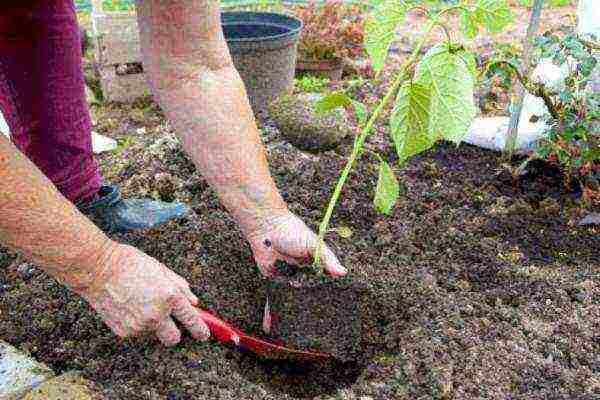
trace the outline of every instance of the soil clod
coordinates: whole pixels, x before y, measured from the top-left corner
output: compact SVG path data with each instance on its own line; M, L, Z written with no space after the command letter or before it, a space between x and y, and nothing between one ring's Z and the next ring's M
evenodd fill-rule
M362 285L352 282L336 282L306 274L297 274L291 277L278 277L267 283L267 292L270 305L270 311L272 324L271 333L276 340L281 341L287 346L303 350L315 350L331 354L336 358L346 361L355 359L360 350L361 328L361 318L360 307L361 295L365 289Z

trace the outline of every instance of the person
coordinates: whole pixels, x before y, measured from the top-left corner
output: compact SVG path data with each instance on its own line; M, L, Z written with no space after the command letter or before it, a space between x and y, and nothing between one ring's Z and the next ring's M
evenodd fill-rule
M101 176L91 154L89 111L86 107L81 62L81 43L73 0L11 0L0 8L0 106L9 123L13 143L0 135L0 243L22 254L86 300L115 334L122 338L151 333L167 346L180 342L181 334L174 321L179 320L194 338L206 340L211 334L197 311L198 299L184 279L153 258L135 248L112 240L105 231L153 226L181 216L185 210L178 204L155 203L140 199L122 200L116 188L101 184ZM280 195L269 172L266 157L242 80L233 65L222 31L219 0L136 0L143 63L153 96L175 128L186 152L236 221L249 244L261 273L269 277L276 274L275 261L282 260L294 264L314 254L318 236L290 211ZM329 247L323 246L323 268L333 276L343 276L346 271Z

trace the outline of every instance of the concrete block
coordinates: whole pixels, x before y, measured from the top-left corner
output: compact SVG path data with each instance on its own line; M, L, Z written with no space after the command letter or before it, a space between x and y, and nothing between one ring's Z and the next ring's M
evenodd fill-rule
M80 376L79 372L71 371L43 383L25 395L21 400L102 400L106 398L100 394L94 384Z
M43 364L36 361L24 353L5 342L0 341L0 399L5 400L15 400L19 399L27 392L54 376L53 371Z
M137 22L137 18L135 12L105 12L93 14L93 32L96 42L96 59L99 65L116 64L126 63L140 61L141 57L140 43Z

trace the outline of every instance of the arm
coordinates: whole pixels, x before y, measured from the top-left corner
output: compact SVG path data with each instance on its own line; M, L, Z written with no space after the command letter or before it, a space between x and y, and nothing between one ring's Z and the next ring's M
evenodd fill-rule
M20 252L62 283L66 284L90 303L112 330L119 336L134 336L144 331L154 331L162 342L169 345L179 342L180 333L171 318L171 314L181 321L194 337L201 339L208 338L208 329L193 306L199 301L191 292L186 281L149 256L130 246L121 245L111 240L57 191L41 171L0 134L0 243Z
M233 64L221 29L219 0L137 0L138 21L144 67L149 79L153 94L180 136L185 150L211 186L218 194L222 203L234 217L250 244L261 272L266 275L274 275L274 261L280 258L293 264L314 254L317 242L316 236L305 224L290 212L279 193L269 172L266 158L243 82ZM342 275L346 272L330 249L325 247L323 254L325 268L334 275Z
M89 287L102 272L100 268L103 255L108 254L115 245L112 241L58 192L49 180L37 169L35 165L14 147L7 139L0 135L0 242L23 253L28 259L37 264L60 281L71 286L76 292Z
M232 63L220 24L219 2L212 0L145 0L138 3L138 14L143 53L144 69L148 73L153 91L160 105L182 139L184 148L213 189L217 192L223 204L235 217L245 234L257 230L259 222L267 215L282 214L288 210L270 175L265 155L243 83Z

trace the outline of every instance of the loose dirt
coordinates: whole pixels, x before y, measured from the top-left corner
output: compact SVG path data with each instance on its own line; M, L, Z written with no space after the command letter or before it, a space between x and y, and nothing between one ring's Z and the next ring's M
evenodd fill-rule
M367 154L351 175L332 220L332 227L349 227L354 234L347 240L331 234L326 238L355 281L370 285L368 301L361 302L361 313L368 316L361 325L361 359L318 366L265 361L214 342L198 343L187 334L175 348L164 348L151 338L118 340L84 302L41 272L23 276L17 271L22 258L0 248L0 337L60 372L76 368L101 385L107 399L240 399L244 400L289 399L353 399L368 395L373 399L593 399L600 395L600 284L600 228L576 226L585 209L599 212L599 205L581 205L577 187L565 187L561 178L530 169L530 174L516 182L504 172L500 155L471 146L440 144L396 172L406 188L391 217L376 215L372 203L377 176L377 159ZM170 139L171 129L155 106L143 101L131 106L108 105L95 109L96 131L120 140L120 150L99 157L106 181L121 185L125 197L144 196L188 202L197 214L195 219L171 223L155 230L114 237L138 247L186 278L205 306L245 331L260 334L266 286L253 262L251 251L235 224L175 141ZM267 124L263 128L271 171L291 210L317 228L353 139L349 137L338 150L310 156L280 141L276 131ZM396 159L383 125L377 127L368 147L394 163Z
M16 270L20 260L5 250L0 255L2 294L0 300L0 337L60 371L78 369L102 386L108 399L330 399L338 393L371 396L376 399L429 398L583 398L600 390L595 378L600 364L597 332L600 327L599 248L598 227L576 228L576 223L582 212L575 190L536 190L537 198L531 202L532 185L515 185L503 178L500 155L473 147L441 144L397 172L407 188L391 217L376 215L372 205L377 169L376 159L367 155L351 175L331 225L349 227L354 234L347 240L331 234L326 238L356 281L370 285L370 297L360 308L370 322L361 327L362 360L321 366L269 362L212 342L200 344L187 335L177 347L166 349L152 339L118 340L84 302L41 272L23 280ZM243 330L260 334L266 284L254 264L247 244L213 192L170 136L170 129L154 107L141 102L129 108L108 106L98 110L98 131L116 137L123 145L118 153L99 156L105 178L122 186L125 196L145 196L189 202L198 217L192 220L171 223L159 229L114 237L143 249L186 278L206 306ZM338 151L309 156L278 140L276 132L266 127L271 171L291 209L315 228L329 199L350 142ZM374 137L375 149L393 162L393 147ZM538 174L538 179L549 187L558 183Z

